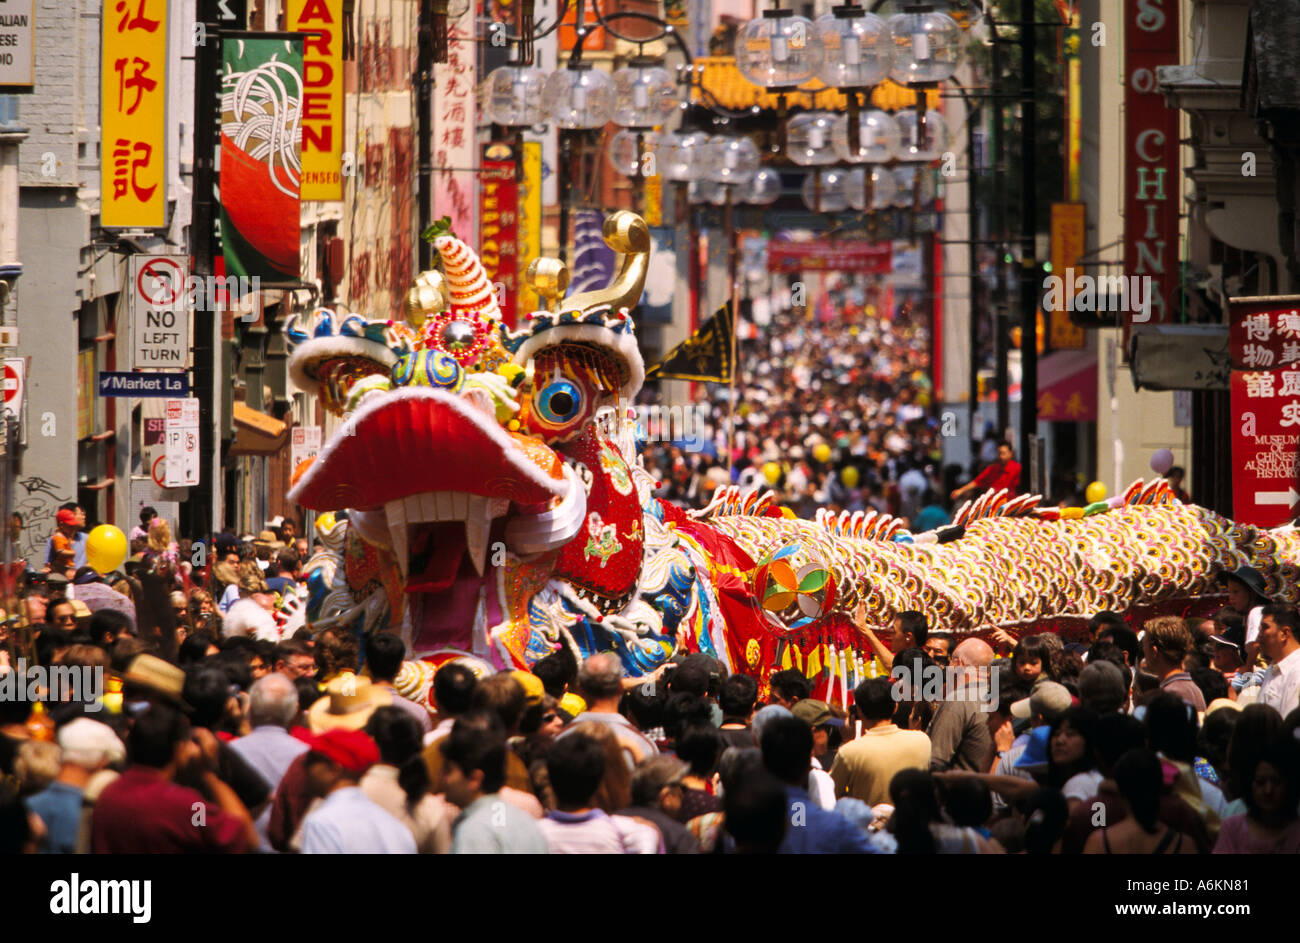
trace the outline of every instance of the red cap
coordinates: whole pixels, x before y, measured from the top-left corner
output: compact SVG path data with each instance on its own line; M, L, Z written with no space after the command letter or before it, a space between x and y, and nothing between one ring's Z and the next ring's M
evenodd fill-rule
M77 516L73 510L63 509L57 512L56 518L58 524L73 525L77 523Z
M379 750L373 739L364 732L335 728L313 737L305 739L311 751L320 754L335 763L346 771L360 774L380 761Z

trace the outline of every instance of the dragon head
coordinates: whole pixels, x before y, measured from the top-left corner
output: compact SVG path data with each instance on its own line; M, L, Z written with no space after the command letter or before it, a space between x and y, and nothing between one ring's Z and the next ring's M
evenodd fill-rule
M404 299L402 321L375 320L318 309L290 324L291 372L299 386L316 391L325 406L345 420L314 459L295 470L289 499L317 512L348 511L350 535L335 585L334 614L345 614L345 604L381 586L364 618L366 628L401 625L418 651L455 650L496 655L501 662L523 664L530 637L529 601L554 573L562 547L588 538L595 507L592 462L574 462L565 455L593 437L610 407L635 395L645 375L627 308L640 297L649 251L649 233L640 217L620 212L606 224L606 242L624 255L622 270L605 290L561 299L568 278L563 264L546 258L532 263L529 280L551 309L530 314L526 327L513 333L503 326L496 297L474 250L450 234L434 239L442 270L422 273Z

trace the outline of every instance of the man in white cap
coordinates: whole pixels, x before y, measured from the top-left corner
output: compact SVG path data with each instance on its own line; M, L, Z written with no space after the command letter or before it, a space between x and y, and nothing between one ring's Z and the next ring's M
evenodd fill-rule
M84 804L86 788L93 775L111 764L125 760L125 746L112 729L103 723L83 717L69 722L59 729L57 740L62 754L62 765L57 778L47 787L26 800L28 810L38 815L46 826L46 851L53 853L83 853L89 851L88 811Z

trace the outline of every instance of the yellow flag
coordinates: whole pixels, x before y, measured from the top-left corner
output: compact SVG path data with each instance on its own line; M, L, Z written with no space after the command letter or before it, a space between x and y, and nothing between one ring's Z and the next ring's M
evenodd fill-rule
M805 671L805 675L811 679L815 679L821 675L823 669L821 653L822 646L816 645L809 654Z

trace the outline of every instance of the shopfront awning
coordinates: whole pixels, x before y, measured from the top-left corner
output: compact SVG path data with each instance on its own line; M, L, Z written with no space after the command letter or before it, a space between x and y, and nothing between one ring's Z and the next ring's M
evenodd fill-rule
M1040 420L1063 422L1088 422L1097 420L1097 357L1095 352L1084 350L1063 350L1051 353L1040 361L1038 367L1038 412Z
M697 66L703 66L701 85L719 105L734 110L749 109L756 105L764 109L777 110L777 95L750 82L740 73L733 56L706 56L695 60ZM845 111L848 98L836 89L828 91L823 82L813 79L801 86L799 91L786 95L787 107L807 109L815 108L833 111ZM917 92L887 79L874 88L871 95L871 107L891 112L917 106ZM939 89L928 89L926 93L927 110L940 109Z
M263 456L277 454L288 443L289 431L287 423L253 409L241 402L234 402L232 413L235 436L229 452L231 456Z
M1097 354L1083 349L1051 352L1040 360L1038 366L1038 402L1039 418L1046 421L1069 422L1097 421ZM1021 400L1021 383L1016 382L1009 385L1008 402L1017 403ZM995 403L999 395L993 389L985 399Z

